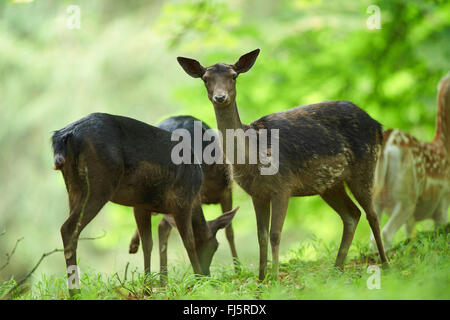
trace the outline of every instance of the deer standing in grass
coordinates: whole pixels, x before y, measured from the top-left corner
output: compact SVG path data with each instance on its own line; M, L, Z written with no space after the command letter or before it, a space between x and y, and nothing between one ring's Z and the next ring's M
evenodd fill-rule
M228 164L214 163L210 164L202 163L203 177L203 181L200 192L201 202L204 204L215 204L220 203L223 213L229 212L232 208L232 184L230 168ZM172 132L178 129L183 129L187 130L191 137L195 137L195 121L201 122L202 138L206 131L211 129L207 124L191 116L175 116L164 120L158 124L158 128ZM174 221L165 216L158 226L159 241L160 263L161 274L165 275L167 272L167 247L169 234L173 226L175 226ZM234 238L234 234L231 223L226 228L226 236L230 246L234 264L237 266L238 258ZM139 233L137 230L130 241L129 253L136 253L139 246ZM202 153L207 145L207 141L203 141L202 146ZM194 141L192 138L191 143L191 147L194 151ZM214 140L217 144L219 140Z
M213 256L218 246L216 235L218 229L228 226L237 209L223 215L212 221L206 222L201 207L200 192L203 176L201 167L197 164L173 164L170 153L176 142L171 141L171 133L131 118L100 113L93 113L55 132L52 138L55 169L62 171L69 198L70 215L61 228L65 259L68 270L77 265L76 256L77 243L80 233L108 201L122 205L134 207L134 214L139 234L142 241L145 271L150 273L150 261L152 245L151 222L151 214L155 212L170 215L174 220L188 254L195 274L209 274L209 267ZM76 293L77 289L71 290L71 294Z
M271 175L260 175L260 164L249 164L248 159L251 150L245 149L245 164L236 163L227 153L227 149L223 146L223 151L226 157L232 164L233 178L252 198L256 216L260 252L259 279L264 279L266 274L268 244L269 236L272 250L272 271L274 276L278 277L279 267L279 246L282 229L290 197L318 195L339 214L343 222L343 235L335 264L337 268L342 268L354 235L355 230L360 217L360 211L347 194L344 186L345 182L365 212L376 241L382 262L387 263L380 232L378 218L373 208L372 197L372 188L375 166L381 148L382 136L381 125L353 103L346 101L332 101L299 107L265 116L247 125L241 123L236 102L236 80L239 74L246 72L252 67L259 53L259 48L240 57L233 65L220 63L205 68L196 60L178 56L178 61L188 75L204 80L208 96L214 107L218 128L222 133L224 146L228 146L229 138L225 133L227 129L244 130L279 129L279 154L278 173ZM272 146L267 146L268 155ZM236 155L236 143L233 155Z
M450 169L449 165L450 157L450 73L440 81L438 88L438 107L435 138L430 142L423 142L418 140L410 134L396 129L385 131L382 155L376 169L374 202L376 211L381 216L383 211L390 217L382 232L383 239L386 246L390 246L398 229L405 224L406 235L411 237L416 222L429 218L433 218L436 227L446 222L448 207L450 203Z

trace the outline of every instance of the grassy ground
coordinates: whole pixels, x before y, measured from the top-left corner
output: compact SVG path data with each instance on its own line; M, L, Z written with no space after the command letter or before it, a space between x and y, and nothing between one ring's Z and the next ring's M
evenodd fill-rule
M124 274L106 275L92 271L83 272L81 281L82 291L77 299L450 299L450 277L449 236L450 223L436 232L421 232L414 238L399 243L388 251L391 267L387 270L380 268L379 288L368 289L368 282L376 286L376 270L369 271L367 266L377 264L377 256L371 253L367 246L355 244L352 249L358 253L353 259L349 259L343 272L337 270L332 267L337 248L325 244L319 240L305 242L299 249L290 252L282 262L279 281L268 279L262 282L257 281L257 266L242 266L236 273L231 265L212 268L212 276L197 279L193 276L190 266L173 266L166 286L161 287L159 283L159 274L153 273L148 277L134 271L127 271L126 280ZM69 299L65 277L44 276L38 281L11 298L18 299ZM13 279L0 285L0 297L16 283ZM146 282L146 295L142 293Z

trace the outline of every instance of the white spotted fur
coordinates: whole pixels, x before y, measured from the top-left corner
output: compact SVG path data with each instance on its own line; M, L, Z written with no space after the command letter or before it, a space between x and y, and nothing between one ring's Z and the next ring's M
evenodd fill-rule
M380 216L383 211L390 217L382 231L382 235L386 246L391 246L397 230L404 224L408 236L412 234L416 222L430 218L434 220L436 226L446 223L448 207L450 203L450 186L449 151L447 138L448 134L445 124L449 119L439 119L450 115L448 100L450 83L448 75L439 84L438 113L436 136L431 143L422 142L407 133L394 129L386 141L380 159L377 164L375 176L375 190L374 201L375 209Z

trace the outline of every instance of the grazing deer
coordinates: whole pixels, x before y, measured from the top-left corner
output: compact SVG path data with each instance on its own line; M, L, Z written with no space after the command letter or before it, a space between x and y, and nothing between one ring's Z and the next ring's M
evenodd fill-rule
M380 216L384 210L390 218L382 231L383 240L386 245L390 246L398 229L404 224L407 236L413 234L415 222L430 218L434 219L436 227L447 222L447 210L450 203L450 169L449 165L450 157L450 73L440 81L438 88L438 107L435 138L430 142L422 142L409 134L396 129L385 131L382 155L376 169L374 201L376 211Z
M227 153L227 149L223 148L224 155L232 164L233 178L252 198L256 215L260 253L259 278L263 280L266 272L269 234L270 204L272 208L270 232L270 241L272 249L272 267L274 275L278 277L279 251L280 238L290 196L301 196L320 195L342 218L344 229L341 243L335 265L342 269L360 217L360 211L347 194L344 186L345 182L365 212L371 228L375 237L382 262L387 262L380 234L378 218L373 208L372 197L372 189L374 170L381 146L382 136L381 125L360 108L348 101L332 101L299 107L265 116L247 125L241 123L236 103L236 80L239 74L247 72L253 65L259 53L259 48L240 57L234 65L219 63L206 68L194 59L178 57L178 61L187 74L195 78L200 78L204 81L209 99L214 107L217 123L224 140L223 145L228 146L230 137L225 134L227 129L241 130L245 131L252 129L256 131L278 129L279 133L278 147L279 153L278 172L272 175L260 175L260 164L248 164L248 144L245 151L246 160L244 164L236 163ZM233 156L238 152L235 143ZM270 154L272 144L266 148Z
M201 207L200 192L203 176L201 167L197 164L185 164L175 165L171 160L171 150L176 143L171 141L171 133L131 118L100 113L93 113L55 132L52 138L55 169L62 171L69 197L70 215L61 228L66 264L68 269L76 265L76 252L79 235L84 228L98 213L108 201L127 206L134 206L134 214L143 248L145 272L150 272L150 261L152 245L151 224L151 213L155 212L172 215L184 244L195 274L209 274L209 267L213 256L218 246L216 235L218 229L228 226L237 209L223 215L212 221L206 222Z
M210 164L202 163L203 177L203 183L200 190L201 200L202 204L215 204L220 203L223 213L230 211L232 208L232 183L229 165L217 163ZM205 123L191 116L175 116L164 120L158 124L158 128L172 132L178 129L186 129L193 138L195 136L194 129L194 121L202 122L202 135L211 128ZM168 216L164 216L158 227L159 241L160 263L161 274L165 275L167 272L167 244L169 235L171 230L174 225L173 220ZM226 228L226 236L229 243L234 263L237 264L238 259L234 239L234 235L231 223ZM131 240L129 248L129 253L136 253L139 247L139 234L137 230ZM205 149L207 143L203 140L202 151ZM194 142L192 139L192 150L194 150Z

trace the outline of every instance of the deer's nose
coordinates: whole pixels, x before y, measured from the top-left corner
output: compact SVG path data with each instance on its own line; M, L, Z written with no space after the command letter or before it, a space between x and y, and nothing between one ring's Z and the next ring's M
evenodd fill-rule
M213 100L216 102L221 103L225 101L227 97L227 95L225 94L221 94L223 95L214 95Z

